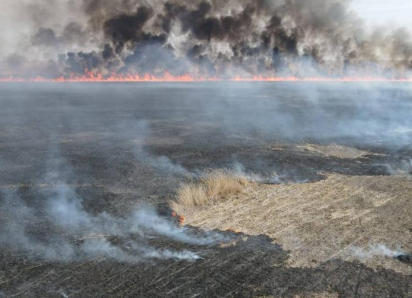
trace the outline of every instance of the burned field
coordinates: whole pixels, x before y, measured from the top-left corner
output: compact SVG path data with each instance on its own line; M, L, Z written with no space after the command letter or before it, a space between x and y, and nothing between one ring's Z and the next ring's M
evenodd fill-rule
M5 84L0 86L0 284L0 297L319 297L410 297L412 293L410 254L412 250L412 222L407 214L412 206L409 200L412 150L410 144L412 129L410 88L406 85L282 83L220 83L189 84ZM196 183L205 171L227 169L249 179L251 183L240 193L213 204L185 211L186 226L182 228L172 216L171 204L183 183Z

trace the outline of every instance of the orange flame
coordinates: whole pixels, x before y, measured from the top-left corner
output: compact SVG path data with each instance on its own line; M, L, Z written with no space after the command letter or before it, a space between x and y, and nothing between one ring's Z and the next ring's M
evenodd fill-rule
M183 225L185 221L186 217L185 219L185 216L177 214L175 211L172 211L171 214L172 218L178 219L177 220L177 221L179 225Z
M185 221L185 216L181 215L179 216L178 217L178 223L181 225L183 225Z
M105 76L99 73L95 73L87 70L84 75L77 75L73 74L67 77L49 78L38 77L28 78L28 79L12 77L0 78L0 82L44 82L57 83L92 82L99 82L103 83L108 82L183 82L187 83L194 82L219 82L223 81L232 82L397 82L412 83L412 78L395 78L373 77L302 77L288 76L290 77L262 76L263 75L248 77L236 76L232 78L225 78L202 76L194 76L189 74L179 75L173 75L167 72L162 75L147 74L143 75L133 74L119 74L113 73L108 76Z
M237 76L232 79L232 81L241 82L412 82L412 78L394 78L372 77L312 77L296 77L292 76L288 77L274 77L258 76L254 76L250 78L246 77L241 77Z
M0 78L0 82L54 82L59 83L82 82L193 82L220 81L220 79L213 77L195 77L188 74L175 76L167 72L160 76L158 76L151 74L140 75L136 74L116 74L114 73L108 76L103 76L102 74L86 71L85 75L75 75L73 74L67 77L62 77L54 78L50 79L41 77L36 77L27 79L21 78L10 77L4 78Z

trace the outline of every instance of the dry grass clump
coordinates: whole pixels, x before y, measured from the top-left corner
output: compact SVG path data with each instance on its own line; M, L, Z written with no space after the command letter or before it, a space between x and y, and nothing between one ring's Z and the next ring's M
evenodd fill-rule
M225 170L214 170L204 175L204 176L199 182L183 184L177 192L176 200L172 204L172 208L178 212L183 212L188 210L192 210L199 207L213 204L224 199L242 192L245 186L249 184L247 178L240 176L233 172Z

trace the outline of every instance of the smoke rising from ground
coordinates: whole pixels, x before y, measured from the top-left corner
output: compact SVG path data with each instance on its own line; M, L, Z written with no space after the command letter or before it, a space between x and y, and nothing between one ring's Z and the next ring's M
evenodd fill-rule
M376 164L388 163L399 167L410 165L410 86L394 86L358 85L349 89L347 85L241 84L214 84L157 84L155 88L146 84L122 84L116 85L86 84L59 85L53 84L6 84L0 97L3 104L0 135L1 186L0 203L2 228L7 232L2 233L1 244L11 246L15 251L25 250L46 259L73 261L103 256L123 262L133 262L147 258L196 258L192 249L188 252L177 249L161 250L151 243L151 236L197 245L212 243L221 239L213 234L197 237L188 230L178 228L141 203L150 201L157 206L171 198L179 184L190 178L197 178L206 169L227 168L258 183L296 182L317 179L317 172L324 171L348 174L383 175L384 171L372 171L368 161L371 156L350 160L327 158L308 152L300 152L297 146L285 147L285 152L272 151L274 142L300 144L303 140L357 146L361 148L382 149L384 154L378 156ZM390 151L399 151L399 158L392 160ZM8 190L7 185L15 185L16 191ZM93 185L82 190L84 184ZM348 167L356 167L353 173ZM122 244L115 243L120 237Z
M370 259L373 258L378 257L382 257L395 258L401 255L405 254L405 252L401 250L400 249L396 250L391 249L385 245L381 244L373 246L371 244L368 249L357 247L353 247L350 249L352 254L356 257L362 260Z
M35 257L55 261L80 261L103 257L122 262L138 262L149 258L160 259L195 260L202 258L191 251L177 251L153 247L148 240L154 237L162 236L175 241L192 245L209 245L223 240L223 236L210 232L202 236L193 235L187 229L176 226L168 219L159 216L151 206L140 205L123 217L112 215L106 212L91 214L84 208L82 198L77 194L73 184L69 185L67 181L73 182L76 178L72 174L69 168L60 157L58 162L49 166L47 175L40 181L40 185L47 185L51 188L45 195L45 200L42 208L34 208L20 198L18 192L10 190L1 192L2 202L2 209L7 215L1 222L7 227L0 237L0 245L4 245L18 251L28 252ZM49 226L48 235L37 234L37 229L41 229L45 225ZM112 240L122 239L122 244L116 245Z
M9 215L15 219L9 219L6 223L8 232L1 235L0 243L19 251L25 251L36 257L54 261L79 261L104 257L122 262L138 262L148 258L165 259L176 259L195 260L201 258L196 254L189 251L174 251L166 249L158 249L147 243L148 235L161 235L173 240L194 245L207 245L224 239L215 234L211 234L207 237L193 236L183 228L176 227L169 221L160 217L149 207L136 209L131 215L125 218L114 217L105 213L95 216L91 215L84 210L80 200L69 186L60 184L56 186L59 197L51 198L48 206L42 212L44 221L50 221L51 239L40 240L29 230L33 228L32 224L37 221L35 211L19 200L16 194L2 194L7 197L3 205L7 205ZM117 246L109 240L114 237L129 239L121 246ZM61 235L55 235L56 230L61 229Z
M14 52L3 60L2 75L37 74L51 77L84 74L86 70L107 75L114 73L162 74L166 71L177 75L188 73L199 75L230 77L238 75L343 75L364 74L403 75L411 69L412 45L410 34L404 29L383 28L368 30L352 10L349 0L260 0L218 1L158 0L98 1L92 0L74 1L27 1L22 4L24 8L17 21L31 24L32 30L28 30Z

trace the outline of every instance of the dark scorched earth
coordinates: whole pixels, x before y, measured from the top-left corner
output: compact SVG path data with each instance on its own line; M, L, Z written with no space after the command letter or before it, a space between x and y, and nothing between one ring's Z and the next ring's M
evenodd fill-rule
M152 205L160 216L174 225L167 203L181 183L192 179L205 170L216 168L242 168L244 172L265 176L276 172L284 183L310 183L324 179L324 173L336 173L348 175L389 175L398 170L411 171L407 167L412 151L409 144L412 132L404 129L411 126L411 98L407 86L397 85L386 86L349 84L261 83L247 84L241 83L153 84L0 84L0 285L0 297L297 297L330 292L343 297L412 297L412 278L383 268L374 269L357 262L330 260L314 268L291 268L287 266L288 252L264 235L254 236L224 231L216 231L225 241L206 245L187 244L161 235L150 229L143 235L123 235L106 237L106 241L115 247L126 248L125 243L131 240L160 250L191 251L201 256L196 260L179 260L172 258L143 258L138 261L119 260L104 253L69 259L47 256L38 245L46 250L67 242L76 247L83 245L81 236L54 225L44 204L52 195L53 173L57 173L74 191L86 213L95 216L104 212L120 219L139 204ZM293 148L305 143L349 146L370 152L366 159L347 159L318 155ZM13 243L8 235L19 234L23 228L27 240L34 241L38 247L34 250L31 243ZM35 216L16 220L21 208L29 209ZM200 236L206 232L187 226L187 233ZM279 143L287 150L272 150Z

